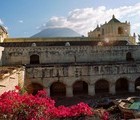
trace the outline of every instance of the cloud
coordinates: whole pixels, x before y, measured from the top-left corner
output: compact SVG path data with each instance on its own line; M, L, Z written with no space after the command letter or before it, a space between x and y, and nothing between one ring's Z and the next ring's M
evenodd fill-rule
M3 22L0 18L0 25L3 25Z
M138 23L136 23L132 25L132 29L137 30L135 29L140 28L140 22Z
M23 20L20 20L17 22L22 23L23 23Z
M3 27L7 30L8 30L8 27L6 26Z
M124 6L117 8L112 9L108 9L104 6L100 6L96 8L92 8L76 9L68 13L67 17L59 17L55 16L51 18L45 23L40 27L39 27L41 30L46 28L55 27L68 27L73 29L78 32L82 34L87 35L87 32L94 29L97 25L98 24L103 24L106 22L104 21L109 21L112 17L113 13L115 15L117 19L121 20L123 22L127 20L128 21L132 22L132 26L133 30L138 30L138 27L140 27L140 20L139 22L140 14L140 3L138 3L132 6ZM136 19L133 19L134 18Z

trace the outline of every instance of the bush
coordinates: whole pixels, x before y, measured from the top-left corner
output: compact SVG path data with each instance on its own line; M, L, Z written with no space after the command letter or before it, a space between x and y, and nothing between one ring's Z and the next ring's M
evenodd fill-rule
M3 93L0 97L0 119L9 120L47 120L64 119L66 120L72 118L76 118L84 116L93 116L94 114L94 110L86 104L82 102L76 105L70 106L71 107L60 106L56 107L55 105L55 101L48 97L46 92L44 91L40 91L34 96L31 94L25 93L21 94L20 89L17 85L16 87L16 90ZM107 117L107 114L105 114L105 117ZM108 120L106 119L102 118L105 120Z

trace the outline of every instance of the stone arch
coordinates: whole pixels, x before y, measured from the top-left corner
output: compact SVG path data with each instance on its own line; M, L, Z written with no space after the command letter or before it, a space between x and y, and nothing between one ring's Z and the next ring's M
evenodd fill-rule
M30 64L39 64L40 63L39 56L40 55L34 54L30 56Z
M133 59L131 52L127 52L126 55L126 61L134 61L134 57Z
M84 81L78 80L80 81L76 81L73 85L73 94L75 95L86 94L87 96L88 92L88 84Z
M66 85L64 83L60 82L56 82L52 83L52 85L50 87L50 96L66 96Z
M118 27L118 34L123 34L124 33L123 28L124 27Z
M109 82L108 81L104 79L101 79L95 82L95 92L96 94L101 93L109 93Z
M129 84L128 80L125 78L121 78L117 79L115 87L116 93L128 92Z
M135 82L135 89L136 93L138 91L140 91L140 89L137 89L138 86L140 86L140 77L136 79Z
M28 85L27 88L27 92L30 94L36 95L39 90L43 90L44 87L42 87L44 86L38 83L32 83Z

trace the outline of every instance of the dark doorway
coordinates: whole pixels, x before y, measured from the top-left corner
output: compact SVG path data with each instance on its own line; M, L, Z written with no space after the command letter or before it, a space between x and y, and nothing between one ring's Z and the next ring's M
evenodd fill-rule
M138 88L136 87L140 86L140 77L137 79L136 78L135 85L135 89L136 93L138 90L140 93L140 88L139 90L140 87Z
M117 80L116 85L116 93L121 93L128 92L128 80L124 78L121 78Z
M33 54L35 55L31 55L30 58L30 64L39 64L40 63L39 60L39 55Z
M59 82L56 82L52 84L50 88L50 96L66 96L66 87L63 83Z
M86 94L87 96L88 92L88 84L86 82L82 81L78 81L74 83L73 86L73 94L76 95L81 95Z
M43 86L37 83L31 83L31 84L27 86L27 92L30 94L36 95L39 90L43 90Z
M107 80L101 79L102 80L98 80L95 84L95 93L98 94L105 93L109 93L109 82Z

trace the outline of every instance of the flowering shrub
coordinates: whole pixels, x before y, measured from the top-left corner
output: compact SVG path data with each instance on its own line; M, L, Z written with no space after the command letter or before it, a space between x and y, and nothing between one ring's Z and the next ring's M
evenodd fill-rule
M39 91L37 95L33 96L32 94L24 93L25 94L20 94L20 88L16 86L16 90L3 93L0 97L0 119L11 120L51 120L59 118L70 118L80 116L89 116L94 115L94 112L92 108L91 108L86 104L82 102L76 105L75 105L68 107L63 106L55 107L55 101L48 97L47 98L47 93L44 91ZM105 114L105 119L103 118L105 120L107 120L107 114Z
M9 117L20 120L34 120L38 119L43 120L48 120L49 116L46 111L49 109L54 107L54 103L56 103L51 99L47 97L46 92L42 91L38 92L38 94L34 96L26 93L22 95L17 92L13 91L3 93L0 97L0 116L11 118Z
M53 118L66 118L78 116L88 116L93 115L93 112L91 108L86 104L82 102L76 105L72 105L74 106L68 107L63 106L55 107L53 110L52 108L50 112Z

